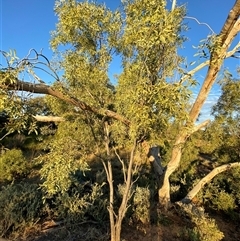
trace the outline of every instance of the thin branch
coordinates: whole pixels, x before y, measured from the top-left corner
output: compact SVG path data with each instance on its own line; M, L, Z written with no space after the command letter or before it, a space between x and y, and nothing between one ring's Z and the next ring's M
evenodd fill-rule
M8 131L10 132L7 132L4 136L0 138L0 142L1 141L7 136L11 134L13 132Z
M124 177L124 181L126 184L127 180L126 175L126 170L124 162L121 158L119 154L117 152L116 148L114 148L114 151L119 161L121 162L122 166L123 173Z
M204 62L199 65L190 71L185 75L181 78L180 83L181 83L187 79L189 77L191 77L197 72L206 66L208 66L210 64L210 60L208 60ZM239 51L240 45L240 40L232 50L227 52L225 58L225 59L233 56L234 54L235 53Z
M174 11L176 4L176 0L173 0L172 2L172 6L171 11Z
M197 131L207 126L210 122L210 120L205 120L205 121L193 127L192 131L191 129L191 134L192 134Z
M204 25L208 27L212 33L212 34L216 34L215 33L213 30L207 23L201 22L196 18L194 17L187 16L183 18L195 20L199 25Z
M34 119L35 119L40 122L61 122L66 120L62 117L52 116L44 116L38 115L34 116L33 114Z

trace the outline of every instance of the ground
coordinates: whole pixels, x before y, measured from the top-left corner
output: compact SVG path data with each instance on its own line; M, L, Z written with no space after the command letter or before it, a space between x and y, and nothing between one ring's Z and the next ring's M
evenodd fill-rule
M122 231L122 241L192 241L186 238L186 227L191 228L193 223L187 218L180 217L174 209L173 210L163 213L162 214L158 225L141 225L143 224L133 225L124 223ZM109 240L109 232L107 223L101 227L96 223L77 223L74 225L70 225L64 226L60 221L59 225L53 221L49 221L49 223L40 223L38 228L33 230L29 230L28 238L17 238L18 241L60 241L105 241ZM224 237L223 241L236 241L240 240L240 226L236 223L228 218L224 219L223 218L222 214L212 213L210 217L214 218L220 230L224 233ZM49 228L45 226L49 224Z

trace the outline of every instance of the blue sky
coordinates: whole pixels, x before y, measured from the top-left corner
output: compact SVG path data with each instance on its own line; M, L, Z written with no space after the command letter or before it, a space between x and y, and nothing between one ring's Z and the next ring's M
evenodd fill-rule
M33 48L39 51L43 48L43 52L50 60L52 57L52 52L49 46L50 35L50 31L54 30L57 19L53 11L55 0L0 0L0 50L9 51L9 49L16 49L17 55L21 58L27 55L30 48ZM187 16L196 18L201 22L207 23L214 31L215 33L219 33L225 21L229 11L235 3L235 0L177 0L178 5L187 4ZM192 45L198 46L200 40L205 38L212 31L205 25L200 25L195 21L191 19L185 19L189 26L189 30L186 34L188 40L180 52L182 55L187 56L188 61L198 60L197 56L194 60L193 56L196 50L192 48ZM215 85L203 109L203 115L209 111L209 107L216 101L219 95L219 87ZM239 60L231 58L225 62L224 66L234 71L239 64ZM120 0L100 0L97 2L105 2L108 7L114 9L120 5ZM111 65L110 74L119 73L120 69L118 62L116 61ZM206 71L203 70L196 75L198 81L201 82L204 78ZM0 59L0 64L4 64L3 59ZM234 43L240 40L239 35ZM170 0L167 1L171 4Z

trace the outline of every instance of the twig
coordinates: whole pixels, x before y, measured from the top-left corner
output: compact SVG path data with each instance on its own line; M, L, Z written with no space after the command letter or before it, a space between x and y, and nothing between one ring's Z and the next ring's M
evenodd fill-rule
M200 21L198 19L194 17L187 16L183 18L185 18L194 20L200 25L205 25L211 30L212 34L216 34L215 33L211 27L206 23L202 22L198 22Z
M114 147L114 151L115 153L122 165L124 178L124 180L125 184L127 180L126 175L126 171L124 162L121 158L117 152L115 148Z

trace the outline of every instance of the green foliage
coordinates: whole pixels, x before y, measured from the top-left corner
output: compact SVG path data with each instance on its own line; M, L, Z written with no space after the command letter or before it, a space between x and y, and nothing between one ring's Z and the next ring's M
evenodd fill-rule
M120 27L121 27L120 15L118 11L112 12L103 5L93 3L86 1L82 2L70 1L56 1L55 10L59 18L56 31L52 32L52 38L51 45L55 50L62 45L68 44L72 49L66 51L62 62L62 66L64 69L64 77L65 81L64 86L71 90L72 96L81 98L81 100L86 101L90 104L94 104L95 106L108 107L112 98L112 86L110 85L107 71L112 57L114 44L119 36Z
M225 211L226 212L227 212L236 208L235 199L231 194L227 193L223 190L221 190L218 194L218 196L214 198L212 198L212 204L216 209Z
M42 210L43 207L42 200L41 190L40 192L38 185L32 184L22 183L17 184L9 185L3 188L0 192L0 237L7 236L11 234L12 236L17 235L23 235L25 229L34 225L39 219L43 215Z
M240 87L240 81L239 79L225 78L222 81L222 93L217 103L213 108L213 114L216 116L224 116L228 118L233 118L239 113L240 109L240 99L239 95Z
M58 193L54 198L48 199L48 203L50 202L54 203L54 207L50 207L49 211L52 218L57 219L64 219L66 223L75 223L81 221L81 222L86 221L93 221L101 223L102 221L106 220L107 214L107 199L103 195L102 186L95 184L91 185L89 182L75 183L71 188L71 189L63 193Z
M77 170L85 171L88 170L88 166L84 159L84 158L78 150L78 143L69 137L69 138L65 137L64 139L55 140L55 141L52 145L50 153L41 157L40 160L42 163L42 167L40 171L41 178L44 180L42 186L46 193L46 197L51 197L59 192L62 193L66 192L70 187L74 179L74 175Z
M215 119L205 132L203 136L205 143L201 148L203 152L207 153L211 152L217 159L218 163L227 163L231 162L238 161L240 152L239 147L239 135L240 137L239 128L239 118L240 102L238 93L239 91L240 84L239 80L235 79L228 78L222 80L222 93L217 103L213 108L213 112Z
M151 199L150 191L148 187L137 187L134 194L133 201L133 216L136 221L141 221L142 224L149 224L150 222L150 197Z
M235 198L235 203L239 205L238 206L240 205L240 177L239 172L240 174L240 169L239 167L234 169L225 177L224 178L227 182L229 184L229 188L232 194Z
M224 189L225 188L220 186L219 182L217 183L213 183L209 184L208 188L203 192L202 197L205 204L212 208L216 210L221 210L228 214L232 214L231 213L236 207L236 200L234 195L225 191ZM228 189L229 189L229 185L228 187L224 187Z
M196 225L195 229L194 227L195 234L198 233L200 241L210 241L208 240L215 241L219 241L223 239L224 238L224 234L219 230L214 219L211 219L207 217L193 217L193 221Z
M142 0L140 1L124 2L124 7L126 15L124 32L119 44L121 53L123 57L123 71L118 78L118 85L116 89L116 105L117 111L131 120L131 126L128 134L132 138L139 138L146 137L155 141L160 138L155 135L154 129L161 130L166 129L169 124L169 117L183 120L186 119L186 102L190 94L184 86L174 83L171 79L175 69L181 61L176 54L176 47L182 44L183 39L180 35L181 25L182 18L184 14L184 9L180 8L176 8L173 12L169 12L165 7L166 1L148 1Z
M200 240L200 236L199 234L195 229L189 228L184 228L181 232L181 237L183 241L202 241Z
M0 181L5 181L3 180L11 181L24 176L29 173L29 170L30 166L27 161L23 155L22 151L17 149L11 149L13 150L8 150L0 156Z
M214 219L209 218L207 214L204 213L204 209L201 207L197 207L191 204L187 205L183 204L184 205L181 205L182 210L191 220L195 226L192 232L187 231L188 235L189 233L188 240L197 241L207 241L211 240L218 241L222 240L224 238L224 234L219 230L217 225Z

